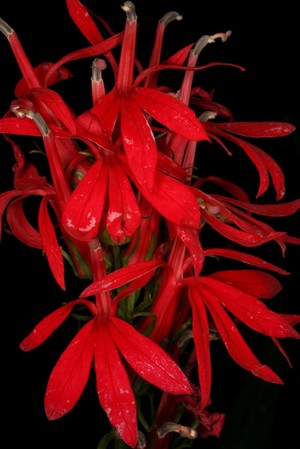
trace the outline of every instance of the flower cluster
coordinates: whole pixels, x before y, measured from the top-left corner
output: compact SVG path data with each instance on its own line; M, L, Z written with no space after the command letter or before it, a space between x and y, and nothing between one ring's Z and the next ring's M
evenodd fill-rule
M300 245L300 239L274 229L259 217L282 217L291 215L300 209L300 198L284 203L285 185L284 174L274 159L254 143L255 139L284 137L295 131L293 124L278 122L235 122L230 110L214 101L213 94L194 84L195 74L219 63L198 66L198 56L208 44L229 39L231 32L202 36L197 42L180 49L165 59L161 59L164 34L168 23L182 18L176 11L167 12L159 21L148 66L144 67L135 54L138 21L134 4L127 0L122 7L126 18L124 31L114 34L106 22L76 0L65 0L69 15L87 41L87 46L66 55L56 62L45 62L35 67L31 65L14 30L0 18L0 29L8 40L22 75L15 88L15 95L6 114L0 120L0 132L11 146L15 160L13 168L14 189L0 193L0 214L5 216L7 230L24 244L42 251L57 284L65 291L71 287L65 271L66 264L70 265L75 276L83 281L83 288L73 300L66 303L40 321L19 346L24 351L29 351L42 344L70 315L79 322L80 328L63 352L50 374L44 400L46 416L51 420L62 417L76 405L93 370L95 374L97 395L113 431L101 447L110 443L110 438L121 439L130 447L174 448L198 437L220 436L225 415L210 411L212 375L211 344L222 339L229 354L236 363L265 381L282 384L280 377L268 366L258 359L243 337L240 324L272 339L284 356L289 360L279 340L286 337L298 339L300 335L293 326L300 321L298 315L273 312L264 302L278 294L282 287L276 275L288 275L286 271L251 251L268 243L280 246L283 256L287 244ZM261 196L272 186L276 193L275 205L252 202L248 193L228 179L215 176L199 177L194 167L204 151L211 151L213 144L230 155L237 149L243 151L257 170L259 181L255 199ZM72 62L80 59L92 60L90 108L76 113L54 86L74 76L70 69ZM42 175L21 146L17 136L33 137L40 141L41 157L47 160L48 173ZM162 71L177 71L183 75L177 91L159 82ZM39 199L35 225L28 215L23 202L32 196ZM224 269L225 260L230 260L236 268ZM144 406L150 396L151 407ZM206 239L208 229L213 238Z

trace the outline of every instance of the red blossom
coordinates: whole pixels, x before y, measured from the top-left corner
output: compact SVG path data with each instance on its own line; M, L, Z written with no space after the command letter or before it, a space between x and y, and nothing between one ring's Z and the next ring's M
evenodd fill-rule
M125 358L133 370L137 372L143 379L161 389L173 394L191 394L192 390L187 379L180 369L167 353L160 347L134 329L131 325L113 316L105 321L98 314L93 304L86 300L74 300L55 311L42 320L20 344L22 350L27 351L37 347L47 339L67 317L75 305L83 305L87 307L94 317L83 326L66 348L55 365L51 373L46 390L45 399L45 410L49 420L58 419L70 411L77 403L87 383L92 365L94 363L97 391L100 403L106 413L111 424L118 432L120 436L131 448L137 444L137 427L136 404L135 399L129 379L127 369L123 365L120 355Z
M209 343L209 323L208 312L230 355L237 363L257 376L269 382L282 383L281 379L266 365L261 363L253 353L243 338L231 315L235 316L239 320L255 331L275 339L280 338L300 338L300 335L282 315L269 310L259 298L270 298L277 294L281 287L277 280L270 274L257 270L228 270L230 271L218 272L209 276L202 276L197 279L193 278L183 279L182 284L188 286L188 296L192 310L192 324L194 341L198 362L198 369L201 397L201 409L205 408L210 399L211 377L211 367Z
M0 130L14 152L14 188L0 194L0 237L4 212L11 233L25 244L44 251L55 279L62 289L66 289L64 258L70 263L75 275L92 281L76 299L68 302L41 320L19 346L25 352L39 346L71 316L79 316L82 326L61 354L49 377L44 400L46 414L49 420L59 419L75 407L86 386L93 369L98 399L118 437L131 447L167 447L172 430L184 438L219 436L224 423L224 413L209 412L214 363L211 350L212 332L223 341L230 356L240 366L267 382L282 383L280 377L254 354L242 334L244 327L272 340L291 366L291 361L278 340L285 338L300 339L294 327L300 320L299 314L273 312L268 306L283 286L273 274L288 275L287 271L256 255L244 252L244 248L252 249L274 241L285 255L287 244L300 245L300 239L265 223L260 217L286 217L300 211L300 199L282 202L285 192L285 176L277 162L254 143L255 139L286 137L296 129L292 124L279 122L235 122L231 110L214 100L214 89L207 91L193 84L195 72L220 65L244 69L236 65L213 63L198 67L198 57L207 44L228 39L232 31L202 36L196 43L185 46L161 62L163 39L166 27L170 22L182 18L175 10L167 13L158 23L148 67L144 67L136 57L137 17L134 4L127 0L122 7L126 15L125 31L115 35L106 21L94 14L78 0L66 0L67 12L89 45L62 56L58 61L32 66L14 30L0 18L0 29L7 38L21 72L9 110L0 120ZM259 179L256 200L273 186L276 194L276 204L251 202L249 193L229 180L212 175L194 180L194 167L198 145L203 152L214 141L230 155L242 149L258 172ZM93 57L90 96L91 104L77 114L56 90L55 84L74 77L68 66L74 61ZM11 135L39 138L49 170L50 181L29 161ZM146 428L141 405L144 388L136 388L142 380L150 397L153 387L163 391L156 411L150 411L149 440L143 444L138 428L138 415ZM162 70L180 70L183 74L183 80L177 91L159 83ZM40 198L37 214L37 229L33 226L23 203L32 196ZM203 229L209 225L224 241L223 247L208 247ZM210 269L210 262L224 263L224 258L247 266L243 269ZM109 91L102 76L110 68L114 78ZM190 354L184 353L184 343L193 336ZM195 370L200 384L191 386L189 380ZM179 423L180 418L187 419L187 426ZM217 192L208 190L210 184L217 188Z

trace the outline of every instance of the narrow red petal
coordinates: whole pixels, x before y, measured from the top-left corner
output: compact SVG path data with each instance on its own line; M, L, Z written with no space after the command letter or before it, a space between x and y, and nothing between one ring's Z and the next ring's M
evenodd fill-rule
M60 81L68 79L72 77L72 73L65 67L61 67L60 69L54 72L45 87L47 87ZM34 72L36 76L44 87L44 81L49 71L53 67L53 63L46 62L48 63L42 63L34 68ZM24 78L21 78L18 82L15 87L15 97L24 98L28 96L30 92Z
M212 317L230 355L239 365L253 374L266 381L276 383L283 384L282 380L267 366L260 363L247 344L246 344L234 322L209 292L202 291L202 298L203 297Z
M142 193L150 204L168 220L173 223L179 225L187 225L198 229L200 225L200 211L198 202L188 186L158 171L156 171L155 180L152 191L150 192L137 184ZM132 175L131 178L135 181Z
M143 112L130 95L122 95L121 112L121 129L124 148L129 165L139 183L145 188L151 191L153 186L155 171L157 160L157 149L153 133L149 124Z
M70 62L73 61L85 58L95 57L99 57L100 54L105 54L121 43L123 38L123 33L120 33L108 38L101 42L70 53L62 58L51 67L44 82L45 85L48 85L53 76L55 72L61 69L61 67Z
M78 28L88 41L93 44L96 44L102 41L103 39L95 23L89 14L87 8L78 0L66 0L66 4L68 9L68 13Z
M209 121L206 124L207 129L213 133L226 139L234 143L243 149L255 166L259 174L259 186L257 194L257 197L261 196L269 187L269 177L267 168L256 146L224 131L219 126L219 124L210 124Z
M176 232L178 236L186 246L191 256L195 274L198 275L202 269L203 264L204 260L204 256L203 249L199 237L199 231L193 228L185 226L176 226Z
M278 201L284 197L286 189L285 188L285 176L283 171L277 162L270 156L265 152L261 150L258 148L256 148L257 153L259 154L261 158L264 162L266 167L267 168L272 180L276 193L276 200Z
M288 202L285 202L277 204L253 204L249 202L245 202L237 200L230 198L226 198L226 201L231 204L233 204L258 215L268 216L273 217L281 217L288 216L293 214L300 209L300 199L293 200Z
M278 294L282 290L282 286L278 280L272 275L258 270L244 270L231 270L219 271L209 276L210 277L234 286L250 294L259 298L269 299L273 297Z
M137 423L135 398L131 387L127 373L123 365L117 350L105 326L99 325L97 332L97 338L95 350L95 362L96 384L99 401L107 416L111 424L117 431L119 435L130 447L134 447L137 442Z
M116 317L111 317L109 329L113 340L119 350L131 366L142 378L161 389L174 394L191 394L192 390L188 380L179 367L163 349L148 338L138 332L128 323Z
M36 100L38 104L40 103L48 108L53 114L72 134L76 134L76 127L74 119L72 114L69 108L65 103L59 94L52 90L47 88L34 88L36 89L31 89L31 93Z
M164 125L169 129L191 141L210 140L203 125L197 118L193 110L188 107L183 103L172 96L163 92L149 88L137 87L132 93L135 100L139 105L144 110L158 121Z
M31 119L27 118L10 117L0 118L0 133L4 134L21 135L37 136L41 136L41 132L35 123Z
M282 338L286 337L293 338L300 338L300 336L296 330L279 314L268 309L264 303L255 297L242 291L235 287L224 282L219 281L210 277L201 277L201 283L207 286L212 295L219 302L234 315L251 328L258 332L271 337Z
M197 366L200 389L200 409L202 410L209 404L210 397L212 378L210 347L209 334L209 327L207 315L201 296L197 290L197 288L189 288L188 295L192 310L192 326L195 349L198 363Z
M284 232L273 232L265 233L264 235L256 233L256 234L248 232L242 231L227 224L216 218L215 216L207 214L203 210L202 214L205 219L209 224L213 228L218 232L230 240L234 241L242 245L247 247L258 246L269 241L274 240L282 236L284 236Z
M258 267L266 270L270 270L278 273L283 275L287 275L290 273L273 264L268 262L263 259L256 256L239 251L229 249L217 248L211 248L203 250L206 256L216 256L225 257Z
M43 343L61 324L70 314L74 304L73 301L69 303L62 306L47 316L37 324L27 337L23 339L19 346L23 351L28 351L33 349L37 347Z
M88 241L96 236L98 232L99 225L103 210L106 193L108 174L107 167L104 160L100 159L93 164L90 169L73 192L63 211L62 218L62 222L67 232L75 238L85 241Z
M145 261L123 267L105 276L102 280L94 282L90 285L81 293L80 297L85 297L93 295L101 291L105 291L112 290L118 288L131 281L135 280L148 274L155 271L155 270L164 263L160 260L151 259L153 260Z
M189 55L192 48L193 48L194 44L191 44L181 49L171 56L167 58L164 62L165 64L178 65L180 66L184 64L185 61Z
M140 223L141 215L134 192L127 176L117 163L113 163L110 167L109 180L109 203L106 223L107 229L113 242L119 244L125 241L126 237L131 237L136 230Z
M117 119L120 111L120 103L121 101L117 91L114 89L107 94L91 109L91 113L95 115L99 121L101 126L102 133L107 137L111 137Z
M51 221L48 211L48 206L49 198L45 196L42 200L40 205L38 217L38 223L39 229L43 243L43 245L48 262L53 275L60 287L65 291L64 270L64 263L61 249L58 243L56 234L55 229Z
M9 190L9 191L1 193L0 196L0 239L1 241L2 233L2 217L6 209L10 202L20 195L20 192L16 190Z
M288 123L282 122L227 122L218 124L218 127L223 130L243 136L248 137L264 138L271 137L282 137L291 134L296 128L292 125Z
M49 420L57 419L63 416L67 413L75 406L81 395L87 383L89 376L93 360L96 334L96 329L94 319L83 326L79 332L75 336L68 346L62 354L51 373L47 386L44 402L46 414Z
M12 233L22 242L27 245L34 248L43 249L43 244L42 239L40 234L31 224L28 220L24 213L22 199L18 199L13 202L9 206L7 210L6 215L7 222L10 228Z

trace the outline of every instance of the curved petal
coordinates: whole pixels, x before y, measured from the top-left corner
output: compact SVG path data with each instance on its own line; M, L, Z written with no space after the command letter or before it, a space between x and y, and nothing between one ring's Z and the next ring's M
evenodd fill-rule
M103 39L95 23L92 18L88 12L87 8L78 0L66 0L67 9L70 16L78 28L87 40L92 44L96 44L104 40Z
M247 137L263 138L274 137L282 137L291 134L296 129L295 126L285 122L276 122L269 121L265 122L230 122L222 123L218 124L218 127L223 130L236 134Z
M157 162L157 149L153 133L144 113L129 94L122 96L121 109L121 129L124 148L127 158L130 167L139 183L145 188L151 191L153 186L154 180L155 170Z
M117 347L130 365L142 378L161 389L174 394L191 394L192 390L188 380L176 363L173 360L162 348L148 338L138 332L128 323L116 317L111 317L109 324L109 331Z
M233 286L210 277L203 277L200 281L210 292L213 297L234 315L251 328L267 336L281 338L287 337L292 338L300 338L300 334L279 314L268 309L263 302L252 296Z
M208 277L224 282L237 288L243 291L259 298L267 299L272 298L279 293L282 288L282 286L278 280L272 275L258 270L228 270L220 271L216 272Z
M13 234L22 242L27 245L39 249L43 249L43 243L41 235L30 223L24 213L23 206L22 198L18 198L8 206L6 214L7 221Z
M268 366L261 364L244 340L235 324L223 308L206 289L202 291L202 296L205 303L209 310L213 320L221 336L230 355L240 366L266 381L276 383L283 384L282 380Z
M96 332L95 320L93 319L86 324L79 331L62 354L51 373L47 386L44 400L45 410L47 416L49 420L57 419L63 416L73 408L79 399L87 383L89 376L94 355Z
M33 349L37 347L43 343L63 322L67 318L71 312L74 305L79 304L83 304L90 309L92 313L96 311L93 310L94 305L88 301L84 300L74 300L60 307L56 310L48 315L37 324L27 337L23 339L19 346L23 351L28 351Z
M109 178L109 201L106 225L109 233L113 242L118 244L124 242L127 237L131 237L136 230L140 223L141 215L134 192L127 176L118 164L112 163L110 167Z
M72 134L76 134L76 127L74 119L72 114L69 108L58 93L50 89L46 88L35 88L30 91L32 96L36 99L37 104L47 108L52 112L53 116L57 118Z
M149 203L168 220L173 223L179 225L187 225L198 229L200 225L200 212L197 200L188 186L156 170L155 180L152 191L150 193L147 189L143 189L137 182L137 186ZM134 182L136 182L132 174L131 176Z
M145 276L147 280L148 279L147 275L155 271L159 266L163 265L162 261L158 259L154 259L146 261L140 262L120 268L108 274L102 279L94 282L90 285L81 293L80 297L85 297L93 295L98 293L102 291L107 291L119 288L128 283L135 280Z
M204 256L212 256L225 257L231 259L236 260L243 263L252 265L262 269L269 270L276 272L283 275L287 275L290 273L273 264L259 257L239 251L231 249L225 248L210 248L204 250Z
M107 187L108 173L107 166L103 158L101 158L93 164L87 173L72 193L63 211L62 218L62 222L66 232L79 240L88 241L97 236L104 205Z
M201 297L201 293L196 286L194 288L190 287L188 290L188 296L192 310L192 327L194 342L198 364L197 365L200 389L200 409L202 410L209 404L212 379L211 359L209 335L209 325L206 310Z
M38 217L38 224L46 256L52 273L57 282L62 289L65 290L64 271L64 264L62 252L57 240L55 229L51 221L48 211L48 205L49 199L46 195L42 200L40 205Z
M123 365L115 345L111 338L106 327L100 324L97 331L97 337L95 351L95 362L96 384L99 401L107 416L112 426L115 427L120 436L130 447L135 447L137 440L137 425L136 406L135 399L126 370Z
M188 107L184 103L170 95L155 89L141 87L137 87L132 92L133 97L142 109L153 117L159 122L165 126L170 130L192 141L200 141L204 140L209 141L208 135L202 123L197 118L193 110Z

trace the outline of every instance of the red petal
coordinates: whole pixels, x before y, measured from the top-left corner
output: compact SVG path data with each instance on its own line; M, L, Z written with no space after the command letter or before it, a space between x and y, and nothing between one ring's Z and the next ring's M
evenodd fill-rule
M57 71L61 69L61 67L70 62L84 58L97 57L101 54L105 54L121 43L123 38L123 33L120 33L108 38L101 42L91 46L72 52L68 54L62 58L51 67L44 82L45 85L49 85L48 84L52 78L53 74Z
M9 191L1 193L0 196L0 240L2 236L2 217L4 213L6 208L10 202L10 201L14 199L20 195L20 192L16 190L9 190Z
M273 217L281 217L288 216L293 214L300 209L300 199L278 204L251 204L253 203L239 201L231 198L226 198L226 202L233 204L258 215L268 216Z
M186 138L193 141L210 140L203 125L197 118L193 110L188 107L183 103L170 95L151 88L137 87L132 93L133 97L140 107L162 124L172 131Z
M108 172L106 163L103 159L99 159L92 166L71 195L63 211L62 218L62 222L67 232L74 237L80 240L88 241L97 235L100 221L102 215L107 187Z
M76 134L76 127L74 119L72 114L69 108L65 103L59 94L52 90L47 88L34 88L36 89L31 89L31 93L37 102L48 108L58 120L62 122L65 126L72 134Z
M273 137L282 137L288 135L297 129L292 125L288 123L282 122L228 122L218 124L218 127L223 130L243 136L248 137L262 138Z
M137 279L146 275L147 275L163 264L162 260L152 260L141 262L123 267L105 276L102 280L94 282L90 285L81 293L80 297L85 297L90 296L102 291L107 291L119 288L125 284L129 282Z
M179 225L185 225L197 228L200 226L200 212L197 200L188 186L158 171L156 171L155 180L152 191L150 192L137 184L138 187L149 203L168 220L173 223Z
M285 193L285 178L284 174L282 170L275 160L266 153L258 148L256 148L256 151L264 162L267 169L270 175L277 195L276 196L276 200L278 201L284 197Z
M120 104L121 100L116 90L113 89L100 100L91 110L92 114L96 116L99 121L101 125L102 133L106 136L110 138L120 111Z
M201 296L197 290L197 288L189 288L188 295L192 310L192 326L194 342L198 364L197 365L200 389L200 402L201 400L200 409L202 410L209 404L212 378L211 361L209 334L209 325L207 315Z
M270 274L262 271L254 270L246 270L231 270L219 271L209 276L210 277L234 286L235 287L248 293L259 298L263 298L268 299L273 297L279 293L282 288L282 286L276 278Z
M191 394L192 390L188 380L178 366L162 348L146 337L138 332L129 324L116 317L111 317L109 329L112 337L117 347L127 361L140 376L148 382L165 391L175 394Z
M266 365L262 365L245 342L233 321L229 316L209 292L203 290L202 295L203 299L209 309L211 315L230 355L238 364L255 375L266 381L281 384L283 383L279 377Z
M66 0L66 4L68 9L68 12L74 22L81 32L86 38L90 43L95 44L100 43L103 39L95 23L89 14L87 8L78 0Z
M62 67L61 69L54 72L48 82L47 86L54 84L62 80L70 79L72 76L71 72L65 67ZM52 67L53 63L46 62L48 63L42 63L34 68L34 72L36 76L41 82L42 85L44 85L44 81L49 71ZM16 98L25 97L29 95L30 91L27 86L26 82L23 77L17 84L14 93Z
M210 255L215 256L226 257L232 259L261 268L268 270L274 271L280 274L284 275L288 275L290 273L256 256L238 251L229 249L215 248L211 248L204 250L205 257Z
M96 334L96 328L94 319L82 327L62 354L51 373L47 387L44 402L46 414L49 420L57 419L63 416L73 408L79 399L87 383L89 376L93 359Z
M25 215L23 210L23 206L22 199L18 199L11 203L8 208L6 214L7 221L10 227L11 231L20 241L29 246L34 248L43 249L43 244L41 236L39 232L30 224Z
M205 219L210 225L213 228L219 233L223 235L230 240L234 241L244 246L250 247L254 246L258 246L269 241L274 240L282 236L284 236L284 232L271 232L263 234L245 232L226 224L212 215L208 215L203 210L202 214Z
M121 112L121 129L124 148L127 158L130 167L138 181L144 188L151 190L153 186L155 170L157 161L157 148L153 134L149 124L144 114L138 105L132 99L131 95L122 95Z
M37 347L43 343L62 323L69 315L74 305L78 303L87 305L92 304L85 300L76 300L62 306L50 314L38 323L37 325L31 332L18 346L24 351L28 351L33 349Z
M294 338L299 338L300 336L297 331L295 331L281 315L269 310L264 303L253 296L242 291L235 287L228 284L209 277L201 277L201 283L207 286L212 295L217 300L233 314L248 326L256 331L268 336L279 338L287 337Z
M99 325L97 332L97 338L95 352L95 367L97 391L100 403L106 413L111 424L118 432L120 436L130 447L135 447L137 440L137 426L136 407L135 400L126 370L125 370L115 346L107 330L103 325Z
M257 197L261 195L268 189L269 185L269 177L267 168L256 146L245 141L241 139L231 135L221 129L219 125L211 124L210 125L209 120L206 124L207 129L211 131L212 133L220 136L234 143L242 148L253 163L258 171L259 175L259 187Z
M163 62L166 64L175 65L179 65L179 66L183 65L185 60L186 60L189 55L192 48L193 48L194 44L191 44L185 47L184 47L168 58Z
M44 197L41 202L39 210L38 219L38 224L43 243L43 245L48 262L53 275L60 287L65 291L64 270L64 263L61 249L58 243L55 230L50 218L47 207L49 199L48 197Z
M176 226L176 232L178 236L186 246L191 256L194 269L196 275L198 275L202 269L203 264L204 260L204 256L203 249L199 237L199 231L187 226Z
M140 211L133 191L127 176L118 164L114 163L110 166L109 187L109 203L106 226L113 242L119 244L123 242L127 237L131 237L136 230L140 223L141 217Z
M9 134L18 135L41 136L41 132L33 120L26 118L10 117L0 118L0 133L4 133Z

